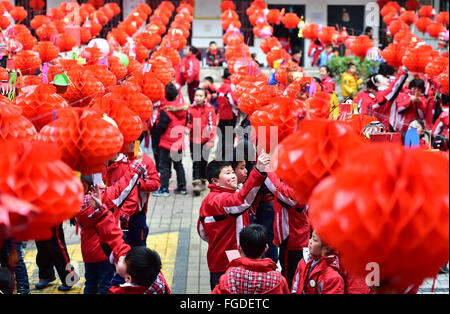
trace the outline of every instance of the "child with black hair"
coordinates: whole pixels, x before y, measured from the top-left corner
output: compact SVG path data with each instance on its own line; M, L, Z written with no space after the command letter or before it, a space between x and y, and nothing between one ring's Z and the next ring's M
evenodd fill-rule
M336 85L331 76L331 72L329 67L326 65L320 67L319 71L320 79L320 84L322 88L323 92L333 94L335 90Z
M159 152L160 150L160 163L161 185L159 191L152 194L155 196L169 196L169 180L171 173L171 166L173 163L177 176L177 188L175 192L183 195L187 195L186 188L186 181L184 168L182 162L182 152L184 144L185 124L188 106L184 101L184 97L173 84L167 84L165 91L165 100L162 101L159 121L155 129L160 135Z
M221 67L224 61L225 61L225 57L221 49L218 49L217 44L215 41L211 41L209 45L209 48L206 54L206 64L211 67Z
M207 100L216 110L216 114L217 112L218 107L217 100L217 90L214 84L214 80L212 76L208 76L203 79L203 80L199 87L206 90L207 92Z
M116 286L112 286L109 290L109 294L170 294L171 292L169 287L161 270L162 266L161 259L158 253L145 247L134 247L124 256L120 257L116 266L117 274L124 279L125 283Z
M214 160L209 163L207 169L207 174L210 192L203 201L199 211L199 217L197 225L197 229L200 236L204 241L208 242L207 261L210 272L210 277L211 291L217 285L220 277L227 269L227 258L226 251L237 250L239 243L239 231L248 224L248 219L245 215L255 199L261 186L264 182L266 176L265 169L270 164L270 156L266 154L261 154L258 158L258 162L256 168L251 173L241 189L237 191L238 184L237 177L232 168L231 162Z
M233 260L229 263L227 271L220 278L219 283L212 292L212 294L289 294L290 291L286 279L277 270L277 266L271 259L262 257L268 249L267 240L267 231L264 226L256 224L251 224L240 231L239 236L239 245L238 249L241 257Z

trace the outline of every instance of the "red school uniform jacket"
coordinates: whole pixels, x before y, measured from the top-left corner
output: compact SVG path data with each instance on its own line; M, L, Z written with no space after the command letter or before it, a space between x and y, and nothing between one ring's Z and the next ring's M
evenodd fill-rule
M185 82L189 83L200 80L200 62L194 54L192 54L181 61L184 61L182 65L181 73Z
M220 277L219 283L212 292L212 294L289 294L290 292L286 279L277 270L277 266L270 258L260 259L258 260L242 257L231 261L225 274Z
M149 287L141 286L136 285L131 283L125 283L118 286L113 286L109 288L108 294L171 294L170 288L165 279L164 275L160 272L154 282Z
M297 203L293 196L293 190L283 182L281 180L274 172L269 172L264 184L275 197L274 206L275 217L274 218L274 244L279 247L284 241L288 240L287 248L289 251L294 250L301 250L308 245L310 234L310 223L307 211L307 206L303 206Z
M329 76L328 76L321 80L321 84L323 92L332 94L335 90L335 87L336 85L332 78Z
M355 103L358 105L358 109L360 114L365 115L371 115L372 111L372 106L374 103L375 99L375 95L367 90L362 90L364 91L359 92L353 101Z
M301 294L344 294L345 288L344 280L340 273L339 258L335 255L331 255L323 257L320 257L318 261L315 261L312 257L307 248L303 248L303 259L300 260L292 284L292 293ZM313 262L317 262L314 265Z
M426 102L426 99L423 95L418 102L411 102L411 95L409 89L407 92L400 93L396 102L396 108L397 110L395 120L394 130L398 132L407 131L411 120L418 119L419 117L423 119L424 118L423 113L423 109ZM420 117L419 112L423 115Z
M446 137L449 138L449 109L448 107L444 107L442 112L439 117L436 121L432 129L432 135L434 136L441 135Z
M245 226L245 220L243 216L251 206L254 201L259 190L265 179L265 175L261 174L256 168L250 174L242 189L238 191L213 184L209 184L210 192L201 204L197 226L197 230L201 238L208 243L207 261L210 272L224 272L227 270L228 260L225 251L238 249L239 237L239 233Z
M208 103L203 106L198 106L195 101L188 109L187 113L186 122L187 129L190 131L190 142L196 144L203 144L207 142L214 142L215 137L217 124L216 126L217 119L214 107Z
M233 119L237 116L238 110L236 104L237 104L237 100L232 89L232 85L231 80L225 78L222 84L217 91L218 97L217 96L219 120L229 120Z
M160 133L160 140L159 147L174 152L178 152L183 149L186 119L188 106L185 104L184 99L181 94L175 101L163 101L158 125L156 130Z

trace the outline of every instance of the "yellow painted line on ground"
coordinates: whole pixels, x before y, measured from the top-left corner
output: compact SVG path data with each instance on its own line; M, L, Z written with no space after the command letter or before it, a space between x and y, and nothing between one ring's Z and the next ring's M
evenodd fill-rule
M61 284L55 268L55 275L57 278L50 286L44 289L40 290L35 289L35 284L39 282L38 269L36 262L36 249L30 250L28 248L25 252L24 261L26 265L30 284L31 294L83 294L85 280L84 275L84 263L82 257L80 244L73 244L66 247L68 251L71 263L75 271L80 277L79 281L75 284L69 292L61 292L56 288ZM162 233L148 236L147 241L147 247L158 252L162 261L162 271L170 287L172 285L176 259L179 235L179 232L170 232L168 233Z

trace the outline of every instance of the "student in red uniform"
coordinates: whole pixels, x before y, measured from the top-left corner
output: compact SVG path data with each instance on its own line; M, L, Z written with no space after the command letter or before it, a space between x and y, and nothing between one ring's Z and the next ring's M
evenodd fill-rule
M197 225L197 229L200 236L204 241L208 242L207 261L210 272L210 277L211 291L218 284L220 276L224 274L227 269L228 261L226 251L238 249L239 241L239 233L245 226L243 217L254 201L259 190L265 179L266 175L264 171L270 162L270 156L266 154L259 155L257 166L250 174L247 180L241 189L237 192L238 182L230 162L222 161L213 161L208 164L208 176L210 192L202 202L199 213L199 217Z
M336 85L331 76L331 72L328 66L326 64L325 66L321 66L319 70L319 74L321 82L322 90L323 92L333 94L335 90Z
M309 58L310 57L312 57L312 61L311 66L314 67L318 65L320 55L325 48L325 46L321 43L319 39L317 39L313 42L311 42L308 53Z
M183 63L180 70L183 78L180 82L186 82L187 84L189 99L191 103L194 102L194 97L196 88L198 88L200 83L199 72L200 74L200 68L201 54L198 49L192 46L186 46L184 49L184 53L186 57L183 59Z
M400 94L396 102L397 106L396 108L397 110L396 114L395 125L393 125L395 131L400 132L406 132L408 129L408 122L415 119L424 118L425 106L427 100L424 95L425 89L425 84L423 80L414 80L409 83L408 89Z
M309 242L308 247L304 249L303 259L299 262L292 286L292 293L301 294L344 294L345 288L344 280L340 272L339 260L337 255L333 253L314 231Z
M224 68L223 82L217 91L218 95L217 99L219 120L218 127L220 131L220 135L216 151L216 158L222 158L222 160L230 160L229 158L225 158L227 151L229 155L232 153L235 136L234 130L236 123L239 111L236 105L237 101L232 88L232 84L230 78L231 74L228 68Z
M114 269L109 261L109 257L112 252L112 245L121 241L123 246L125 245L122 232L118 226L116 220L111 212L110 216L105 215L104 220L110 219L109 234L116 234L118 239L113 241L109 240L105 243L100 241L101 236L95 222L95 213L96 205L92 196L93 192L87 190L94 190L94 197L100 197L102 202L109 205L109 210L118 211L123 200L127 198L131 190L126 187L136 184L140 177L144 177L146 173L146 168L136 160L129 172L112 186L105 189L100 193L98 187L93 187L91 176L82 176L81 178L85 187L85 197L79 213L76 218L77 220L77 232L80 225L81 229L81 251L85 267L85 283L84 294L106 294L110 286L114 273Z
M377 92L377 87L374 83L374 80L375 76L370 76L366 81L366 89L365 89L358 93L353 101L356 105L357 103L359 113L363 115L371 115L372 106L375 100L375 96Z
M173 84L167 84L165 91L165 99L162 103L163 108L161 109L159 122L155 129L160 135L161 140L159 145L160 155L161 186L159 190L152 195L159 196L169 196L169 178L171 174L171 166L173 163L177 176L177 188L175 192L183 195L187 195L186 188L186 181L184 168L182 162L182 152L184 144L185 125L188 106L185 104L183 96Z
M288 281L289 286L291 285L297 266L303 255L303 248L307 246L310 236L310 224L307 211L307 206L298 204L293 195L293 190L288 186L273 172L269 172L264 184L274 196L274 208L275 214L273 228L274 232L274 244L280 248L279 257L281 268L281 272Z
M216 114L217 112L217 90L215 84L214 86L214 81L213 77L209 76L208 76L203 79L203 80L199 87L206 90L207 92L207 100L216 110Z
M112 286L109 290L109 294L170 294L171 292L164 276L161 271L162 265L160 257L158 253L145 247L135 247L128 251L127 255L120 257L116 266L116 269L119 276L124 279L124 283L116 286Z
M240 243L239 248L240 257L231 261L225 274L220 277L219 283L212 292L212 294L289 294L290 292L285 278L277 270L277 265L269 258L261 258L268 249L267 240L267 230L261 225L253 224L243 228L239 234Z
M213 147L216 133L216 115L214 107L206 101L207 93L205 89L197 89L195 92L195 100L188 109L186 121L187 130L190 134L190 151L193 162L193 174L192 183L194 196L200 195L201 191L206 190L206 168L211 148Z

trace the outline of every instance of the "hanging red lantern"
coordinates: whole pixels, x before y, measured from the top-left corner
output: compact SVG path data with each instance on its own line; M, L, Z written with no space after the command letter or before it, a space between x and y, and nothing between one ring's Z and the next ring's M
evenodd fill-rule
M164 96L165 92L165 88L163 84L158 78L155 73L151 72L146 72L144 75L142 83L142 92L154 103L161 100Z
M271 68L274 68L274 62L277 61L281 62L286 61L290 59L290 57L286 50L282 48L274 47L274 48L270 50L267 54L266 59L268 63Z
M67 89L67 91L62 95L67 101L71 106L82 107L88 106L92 99L100 95L103 95L105 91L103 84L93 75L88 71L84 69L80 68L73 68L67 74L71 83Z
M138 115L143 122L147 121L153 114L153 105L151 101L148 97L141 93L135 91L134 87L128 86L116 86L111 89L111 95L112 99L119 99L125 102L128 108Z
M49 23L50 24L44 24L40 26L40 27L36 29L36 34L39 38L40 40L44 40L48 41L52 39L52 36L54 36L58 34L58 30L56 28L53 24Z
M393 21L399 18L398 13L396 11L392 11L383 17L383 22L387 25L389 26Z
M267 14L266 18L268 23L273 24L279 25L282 19L283 15L282 15L280 10L276 9L270 9L267 13Z
M438 76L438 81L440 85L439 88L439 90L442 94L449 95L449 69L447 66L447 69L442 73Z
M117 84L117 79L115 75L110 71L109 71L105 65L101 65L97 64L98 65L90 65L85 67L86 71L88 71L102 83L105 88L108 88Z
M7 12L10 12L14 7L14 5L10 2L5 0L0 2L1 4Z
M43 128L39 134L39 140L48 143L55 143L62 150L62 160L72 167L75 170L87 175L105 170L104 163L114 157L121 149L123 142L123 136L117 126L110 122L110 118L103 119L101 114L91 109L83 108L69 108L59 111L57 119Z
M38 11L42 10L45 6L45 1L43 0L30 0L29 4L32 9L36 11Z
M63 34L60 34L57 41L57 45L59 48L61 52L67 52L72 50L77 44L76 40L75 39L71 34L65 33L61 33Z
M430 63L433 58L438 56L439 54L438 52L434 51L432 47L428 45L423 45L416 48L410 49L406 53L402 59L403 65L408 68L410 72L417 73L425 73L425 68L429 62Z
M435 18L437 22L441 23L446 26L448 27L449 25L449 12L447 12L441 11Z
M381 269L378 288L381 293L403 293L411 285L419 286L425 278L432 278L439 272L439 268L448 261L449 249L449 213L448 196L449 192L448 175L448 159L419 149L405 149L401 145L383 144L367 144L362 146L335 172L316 187L310 197L309 210L312 227L320 235L321 239L340 252L342 265L351 275L367 277L367 263L374 263ZM423 186L420 180L425 175L430 180L440 184ZM413 258L417 263L409 263Z
M282 46L277 37L266 37L261 41L260 46L261 50L266 54L269 53L272 48L276 47L280 49L282 48Z
M244 43L244 37L241 33L233 31L228 31L223 37L223 41L226 46L230 45L232 46L242 44Z
M27 86L22 89L20 94L14 99L13 104L21 108L24 116L31 120L37 131L54 119L54 112L66 107L68 107L68 105L64 98L57 94L54 86L47 84L43 84L41 79L41 85Z
M27 32L22 32L17 35L16 39L22 46L24 51L25 50L29 50L33 49L36 45L37 43L37 39L29 33Z
M426 17L420 17L416 22L414 25L416 26L416 27L420 32L425 33L427 29L428 25L429 25L433 22L432 21L430 18Z
M36 30L41 26L45 24L47 24L51 22L49 18L47 16L43 15L35 15L31 21L30 22L30 26L34 29Z
M0 155L0 171L2 175L0 179L0 190L32 204L41 211L24 231L16 235L18 240L45 240L51 238L51 228L57 226L63 222L75 216L79 211L83 197L83 188L81 182L71 168L60 160L60 154L54 145L38 142L11 141L2 144L1 151L5 153Z
M80 27L80 41L81 45L85 45L86 44L90 41L91 37L91 34L89 29L85 27Z
M127 75L128 71L126 66L125 65L121 63L119 58L115 56L109 56L108 59L108 65L109 71L110 71L116 76L117 80L119 80L123 78Z
M285 27L289 29L296 29L300 21L300 18L294 13L286 13L282 19L281 21Z
M449 61L448 57L440 56L433 58L431 62L425 67L425 72L428 76L430 78L434 78L438 76L442 73L447 69L449 65Z
M224 31L228 30L228 28L233 27L231 28L236 28L240 29L241 27L242 26L240 21L239 20L227 19L222 21L222 27Z
M389 25L389 30L392 35L394 35L403 30L409 29L409 27L402 19L398 19L394 21Z
M351 151L356 149L363 143L363 139L346 123L333 120L317 119L313 120L303 120L298 125L298 131L288 137L278 145L273 161L277 173L288 185L294 189L294 195L299 204L307 204L312 191L320 181L336 171L342 164L344 156Z
M393 43L391 43L383 50L382 55L383 59L387 62L387 64L396 68L400 67L402 64L402 59L403 55L401 55L401 50L399 44Z
M418 12L420 17L424 17L433 18L435 16L436 12L432 6L430 5L425 5L421 7Z
M434 23L429 24L426 29L427 33L433 38L439 38L440 33L446 31L446 29L442 24L438 22L434 22Z
M418 18L414 11L405 11L400 15L400 19L407 24L410 25L414 24Z
M173 48L165 46L161 46L157 51L152 54L152 58L159 56L165 57L171 61L172 66L176 66L179 64L180 64L181 59L179 54L177 50Z
M2 15L0 15L0 28L1 30L5 30L10 26L11 22L6 16Z
M226 1L222 1L220 5L221 11L223 12L227 10L235 10L236 8L235 3L234 5L233 1L225 0Z
M106 114L116 122L119 129L123 136L123 144L121 149L122 153L126 151L128 145L132 143L140 136L143 131L143 123L139 116L126 106L125 102L121 100L113 98L114 97L110 94L103 97L99 97L94 100L91 108L98 112L102 114Z
M17 6L13 8L9 13L15 22L17 23L25 19L28 15L27 11L21 6Z
M30 75L35 73L37 69L39 69L40 66L42 62L37 52L29 50L22 50L17 53L15 57L15 64L16 68L21 70L22 74L26 75Z
M113 2L109 3L108 3L104 5L108 7L114 12L114 16L118 16L116 15L120 14L121 10L120 6L116 3Z
M59 49L54 44L49 41L41 41L32 49L35 51L39 53L40 60L44 63L49 62L57 58L59 54Z
M357 56L363 58L366 56L367 52L370 48L374 47L375 45L374 41L369 38L368 36L362 35L357 37L356 37L352 44L351 49L352 52Z
M22 108L12 105L8 98L0 94L0 142L14 139L21 140L34 140L37 135L36 129L32 123L25 117L21 114Z
M312 41L314 41L318 38L319 32L319 25L315 24L312 24L306 23L303 29L303 37Z
M91 21L90 22L90 31L92 36L95 37L99 35L102 29L102 25L93 20Z
M290 97L276 97L269 100L267 105L252 113L252 114L249 118L251 124L255 129L258 141L258 146L265 149L268 152L272 152L279 142L283 141L288 136L293 133L297 123L297 118L296 111L304 109L305 105L303 102Z
M405 4L405 8L408 10L412 11L416 11L420 6L420 3L416 0L407 0Z
M328 27L323 27L320 31L318 35L318 37L320 41L323 45L329 45L333 44L333 40L337 37L337 32L335 28L330 26Z
M381 9L380 11L380 15L384 17L392 12L397 13L399 12L401 8L399 4L397 2L393 1L390 1L384 5Z

